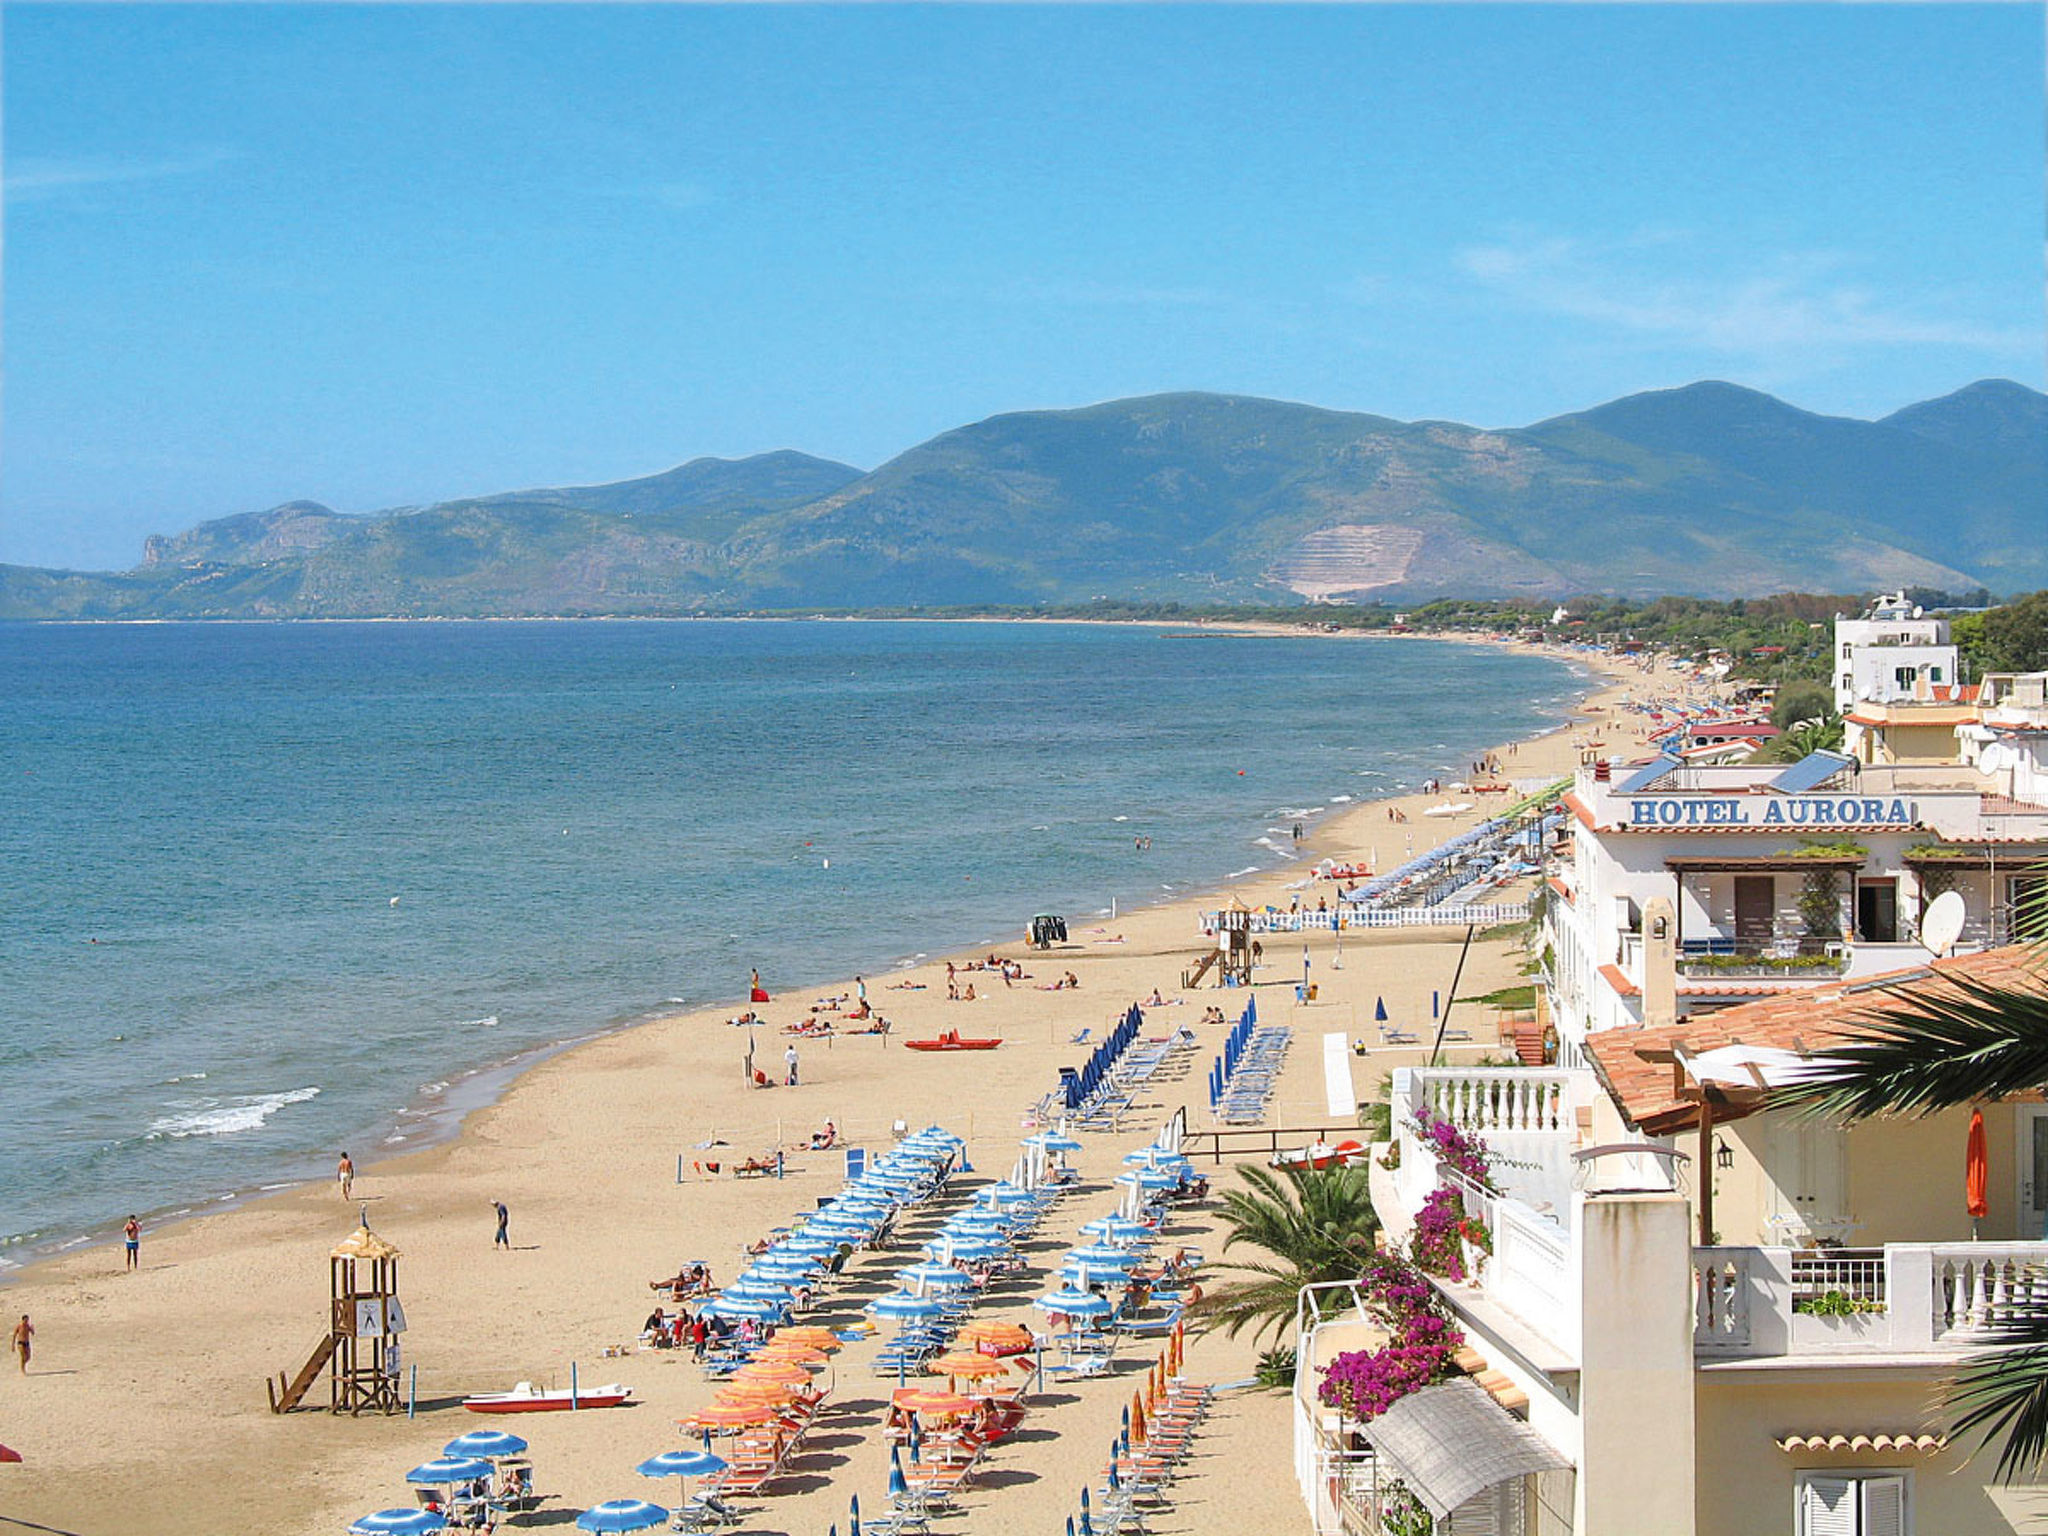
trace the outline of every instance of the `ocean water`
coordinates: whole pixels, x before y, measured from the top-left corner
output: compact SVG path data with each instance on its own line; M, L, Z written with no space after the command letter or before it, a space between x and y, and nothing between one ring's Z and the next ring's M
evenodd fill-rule
M1479 747L1556 724L1582 681L1548 657L1409 643L1173 636L1155 629L1077 625L697 622L0 627L0 1267L101 1230L133 1211L169 1214L330 1170L339 1148L365 1159L421 1140L525 1053L663 1010L740 998L753 964L777 992L968 945L1013 941L1035 911L1081 915L1163 898L1285 860L1292 821L1442 774L1456 778Z

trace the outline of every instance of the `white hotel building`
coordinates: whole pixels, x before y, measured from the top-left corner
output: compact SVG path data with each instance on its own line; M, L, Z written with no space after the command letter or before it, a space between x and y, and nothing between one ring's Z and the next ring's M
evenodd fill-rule
M1369 1424L1351 1423L1316 1399L1321 1365L1377 1339L1357 1299L1331 1287L1319 1312L1304 1300L1295 1404L1297 1474L1319 1532L1379 1532L1374 1493L1398 1476L1456 1536L1952 1536L2048 1530L2048 1487L1997 1486L1990 1456L1950 1440L1940 1385L2048 1263L2048 1104L2037 1095L1983 1105L1989 1148L1988 1210L1974 1222L1964 1206L1966 1111L1838 1126L1772 1110L1771 1085L1869 1020L1869 1010L1976 982L2042 987L2037 953L2016 945L2018 902L2048 851L2048 780L2013 768L2048 738L2017 716L1997 735L1992 764L1867 765L1835 754L1788 766L1597 765L1582 769L1570 794L1546 903L1543 984L1556 1061L1548 1067L1412 1069L1395 1074L1395 1166L1375 1160L1372 1191L1391 1243L1403 1246L1422 1203L1447 1175L1412 1132L1411 1114L1423 1104L1483 1137L1500 1157L1494 1191L1465 1190L1490 1239L1468 1283L1432 1281L1467 1342L1463 1378L1410 1396ZM1962 896L1962 936L1940 960L1917 942L1927 905L1947 890Z

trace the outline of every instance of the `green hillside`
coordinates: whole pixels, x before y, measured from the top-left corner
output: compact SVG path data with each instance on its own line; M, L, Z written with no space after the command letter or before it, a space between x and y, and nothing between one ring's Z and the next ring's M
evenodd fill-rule
M1986 381L1873 422L1815 415L1739 385L1710 382L1634 396L1516 430L1405 421L1251 397L1173 394L995 417L941 434L869 472L792 452L694 461L658 475L597 486L546 488L353 517L302 501L150 540L142 568L117 575L0 570L0 617L510 615L1136 600L1210 602L1678 594L1733 598L1794 589L1848 591L1905 586L2014 591L2048 582L2048 397L2009 381Z

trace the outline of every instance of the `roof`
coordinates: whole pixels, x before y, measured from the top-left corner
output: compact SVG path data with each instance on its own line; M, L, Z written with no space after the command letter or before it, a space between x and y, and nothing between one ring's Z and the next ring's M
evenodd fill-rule
M1525 1423L1511 1416L1469 1379L1460 1377L1411 1393L1359 1429L1381 1459L1388 1462L1435 1519L1442 1521L1450 1512L1494 1486L1531 1473L1565 1468L1571 1463Z
M1947 1436L1921 1432L1899 1431L1847 1435L1840 1433L1822 1433L1792 1434L1778 1437L1775 1442L1780 1449L1789 1452L1913 1452L1935 1454L1947 1446Z
M2048 992L2048 970L2035 948L2021 944L1952 958L1876 977L1812 985L1681 1021L1672 1028L1605 1030L1589 1036L1584 1047L1597 1075L1627 1120L1646 1134L1663 1136L1698 1124L1697 1090L1688 1098L1680 1086L1683 1069L1667 1059L1674 1046L1694 1059L1724 1047L1803 1053L1862 1036L1880 1012L1942 995L1950 978ZM1716 1105L1714 1119L1737 1118L1758 1106Z
M331 1251L331 1258L339 1259L373 1260L398 1258L401 1252L392 1244L372 1232L365 1223Z

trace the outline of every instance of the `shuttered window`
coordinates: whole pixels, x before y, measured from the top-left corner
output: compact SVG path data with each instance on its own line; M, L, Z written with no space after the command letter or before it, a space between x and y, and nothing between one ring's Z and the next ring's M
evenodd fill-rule
M1897 1472L1860 1475L1812 1472L1797 1475L1795 1536L1911 1536L1908 1514L1908 1477Z

